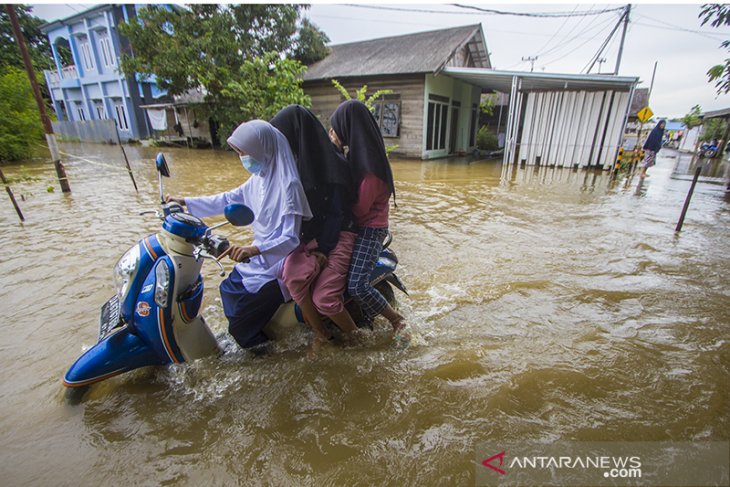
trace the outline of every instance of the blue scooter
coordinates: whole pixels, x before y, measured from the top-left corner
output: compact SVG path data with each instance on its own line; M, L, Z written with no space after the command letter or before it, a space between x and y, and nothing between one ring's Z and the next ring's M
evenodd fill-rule
M226 275L223 266L215 259L231 245L225 237L213 235L212 231L228 223L238 226L248 225L254 221L254 214L247 206L234 204L227 206L224 211L227 221L211 227L206 226L200 219L184 211L180 204L164 202L163 178L171 175L163 153L159 153L156 158L162 212L155 210L141 213L153 213L162 220L162 230L143 239L129 249L116 264L114 271L117 293L102 306L98 342L77 359L65 374L63 385L82 395L91 384L144 366L177 364L220 353L219 345L200 312L204 286L200 272L203 260L208 259L219 265L221 276ZM394 299L391 284L407 294L406 288L394 273L398 260L394 252L388 248L390 237L372 274L372 281L390 302ZM267 327L267 333L275 337L283 327L304 322L300 311L290 302L282 306ZM358 309L348 308L356 317Z

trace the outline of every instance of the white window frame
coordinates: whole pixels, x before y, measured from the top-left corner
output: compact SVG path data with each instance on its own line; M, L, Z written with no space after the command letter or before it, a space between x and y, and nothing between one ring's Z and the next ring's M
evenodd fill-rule
M125 106L123 102L116 102L114 105L115 112L117 125L120 130L129 131L129 124Z
M76 113L79 121L86 121L86 117L84 109L82 104L77 102L76 107Z
M449 98L438 95L430 94L428 98L428 105L426 125L428 131L428 117L431 105L433 105L433 120L431 129L431 133L426 134L426 151L432 151L447 150L448 135L447 132L450 107L451 106ZM428 147L429 140L431 143L431 148Z
M106 114L106 110L104 105L103 102L95 102L95 107L97 116L99 120L104 120L108 118Z
M112 46L112 42L111 38L108 34L104 34L99 36L99 43L102 61L105 67L109 68L116 65L116 60Z
M91 51L91 46L88 39L84 39L78 41L79 47L80 52L81 50L81 55L83 66L85 70L92 70L95 68L94 64L93 55Z

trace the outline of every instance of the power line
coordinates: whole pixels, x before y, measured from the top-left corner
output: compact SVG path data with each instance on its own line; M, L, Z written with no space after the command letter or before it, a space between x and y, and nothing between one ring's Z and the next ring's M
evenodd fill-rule
M458 4L452 4L453 6L465 9L475 10L485 14L498 15L507 15L528 17L549 18L589 16L602 14L619 10L623 8L616 8L593 11L593 10L575 12L539 12L533 13L506 11L491 9L484 9L476 7ZM431 13L443 15L474 15L470 12L450 11L426 9L418 9L398 7L392 7L381 5L371 5L345 4L345 6L368 9L417 13Z
M604 20L593 28L593 21L589 22L584 28L584 29L566 41L561 45L556 46L545 53L543 55L559 51L566 47L574 40L578 38L586 32L594 28L595 34L589 38L586 42L581 43L577 48L571 50L568 54L571 54L599 36L612 24L613 19L609 18ZM549 62L555 62L566 57L568 55L564 55Z
M546 42L538 53L537 56L541 55L542 54L542 50L547 48L547 47L562 29L565 26L569 19L569 17L566 17L560 26L553 34L551 38ZM578 5L577 3L573 10L574 13L578 6ZM581 21L586 17L581 17Z
M597 15L616 11L623 10L623 7L614 8L595 11L592 10L576 12L546 12L534 13L516 12L502 11L494 9L486 9L479 7L457 4L451 4L457 7L474 10L479 12L497 15L509 15L531 17L549 18L564 17L573 17Z

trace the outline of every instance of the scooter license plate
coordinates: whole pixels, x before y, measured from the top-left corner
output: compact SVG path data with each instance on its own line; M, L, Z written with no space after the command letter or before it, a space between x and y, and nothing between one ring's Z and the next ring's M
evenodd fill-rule
M100 341L106 337L112 330L121 325L120 312L120 307L118 297L115 295L103 305L101 309L100 319L99 340Z

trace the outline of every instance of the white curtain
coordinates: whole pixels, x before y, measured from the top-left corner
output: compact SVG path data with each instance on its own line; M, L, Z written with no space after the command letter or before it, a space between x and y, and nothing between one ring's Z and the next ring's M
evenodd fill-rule
M147 114L150 121L151 126L153 130L162 131L167 130L167 118L165 109L148 109Z

